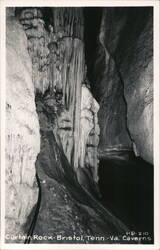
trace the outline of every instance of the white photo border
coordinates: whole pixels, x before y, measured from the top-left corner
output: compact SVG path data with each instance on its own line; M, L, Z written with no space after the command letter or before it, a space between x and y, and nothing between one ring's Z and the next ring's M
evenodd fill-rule
M160 90L159 86L160 82L160 34L160 4L159 0L129 0L131 1L123 0L51 0L0 0L0 51L1 55L0 66L0 73L1 87L0 91L1 97L1 122L0 126L1 130L1 249L6 250L12 249L16 250L20 249L39 249L44 250L48 249L61 250L66 249L66 250L95 249L118 250L122 249L125 250L134 249L155 250L160 250L160 171L159 167L160 163L160 132L159 134L160 126L160 108ZM6 20L6 16L5 7L23 7L28 6L35 7L33 6L46 7L76 7L74 6L81 7L87 6L94 7L124 7L126 6L130 7L134 6L138 7L142 6L153 7L154 19L154 81L154 151L154 244L142 244L138 245L132 244L72 244L8 244L5 243L5 181L5 71L6 73L5 64L5 54L6 50L5 45L5 35L6 29L5 24Z

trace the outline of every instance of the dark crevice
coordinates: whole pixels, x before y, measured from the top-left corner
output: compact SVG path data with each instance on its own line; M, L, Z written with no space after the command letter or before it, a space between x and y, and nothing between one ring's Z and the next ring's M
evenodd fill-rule
M130 226L130 229L136 232L148 232L150 236L153 236L153 213L154 209L153 204L153 192L154 194L153 185L153 166L140 158L136 158L133 154L128 160L122 160L108 159L100 160L99 169L99 182L100 190L102 194L102 201L105 206L111 209L115 214L117 216L121 218L127 226Z
M102 203L124 221L125 224L130 227L131 230L138 232L148 232L151 237L152 235L152 244L153 242L153 227L154 229L153 220L153 213L154 209L153 204L154 191L153 184L154 174L153 169L153 165L148 163L141 158L135 156L134 152L126 151L126 156L124 151L120 152L113 152L113 155L109 158L102 156L100 157L99 172L99 185L102 196ZM123 94L122 96L126 110L125 120L126 130L132 142L133 140L127 125L127 103L124 94L124 84L120 69L121 60L128 47L132 52L128 62L128 69L131 63L130 63L133 58L134 48L131 47L136 44L131 41L135 40L137 41L144 29L149 16L152 16L153 10L152 8L129 8L125 8L108 8L108 29L105 44L111 58L113 59L118 76L123 87ZM97 50L100 45L98 41L98 37L102 15L103 8L85 8L85 41L86 61L88 69L87 75L91 83L92 92L98 101L102 101L101 96L97 90L100 86L96 86L97 82L96 78L99 72L99 68L95 74L94 67L95 62L101 55L97 55ZM120 21L124 16L127 20L119 34L119 40L115 46L112 42L115 37L112 37L116 28L117 23L111 23L113 20L113 15L114 13L114 18ZM113 30L110 28L113 24ZM105 67L103 64L101 67Z
M85 56L87 67L87 76L89 80L91 85L91 86L92 91L94 87L93 84L93 70L94 66L95 58L97 47L98 36L100 29L101 22L103 9L102 7L85 7L84 10L84 34L85 52Z
M30 225L29 229L27 229L27 236L24 242L24 244L29 244L33 235L36 224L38 218L41 202L41 187L40 180L37 173L36 174L36 178L38 186L38 198L37 203L33 209L30 215L30 220L29 222L29 217L26 224ZM27 228L27 225L26 226Z

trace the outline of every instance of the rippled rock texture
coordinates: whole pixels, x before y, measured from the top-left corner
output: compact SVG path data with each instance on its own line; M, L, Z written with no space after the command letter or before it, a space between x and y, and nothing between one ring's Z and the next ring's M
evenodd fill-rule
M13 17L7 19L6 42L7 56L6 60L7 66L6 79L6 132L5 130L6 138L6 233L12 235L20 233L23 233L23 226L33 207L37 203L38 190L35 177L35 166L36 158L40 150L40 144L39 123L34 100L34 86L32 80L32 64L27 49L27 39L22 27Z

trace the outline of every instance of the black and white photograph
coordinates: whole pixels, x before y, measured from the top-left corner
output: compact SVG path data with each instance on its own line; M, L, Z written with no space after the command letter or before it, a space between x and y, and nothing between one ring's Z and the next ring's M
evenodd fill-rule
M4 60L1 64L4 77L3 86L1 90L4 112L2 118L4 122L2 137L4 144L1 143L3 154L1 186L2 202L2 240L7 250L11 246L21 245L25 249L31 245L37 249L48 249L42 246L52 245L53 249L65 249L65 246L78 247L88 246L93 247L105 246L118 245L122 247L135 245L136 250L140 246L152 246L149 250L157 244L157 221L159 217L157 196L159 183L158 175L159 171L159 141L158 137L159 113L157 109L159 102L159 88L156 74L159 61L155 62L155 58L159 51L159 47L155 50L156 25L155 16L158 1L142 1L142 5L135 5L131 3L125 6L118 0L113 6L104 1L102 5L92 5L83 4L68 6L66 1L60 6L50 2L44 5L29 1L24 1L20 4L14 4L13 0L11 5L5 5L4 18L5 25L4 39Z

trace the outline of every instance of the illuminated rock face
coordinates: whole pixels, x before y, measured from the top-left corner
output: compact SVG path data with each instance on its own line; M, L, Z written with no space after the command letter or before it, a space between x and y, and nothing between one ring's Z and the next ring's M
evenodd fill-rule
M46 8L20 8L17 15L21 25L12 20L8 25L7 39L7 102L6 109L7 117L6 140L7 144L6 151L6 190L8 199L6 203L6 217L7 233L23 232L22 226L26 223L29 227L31 223L27 218L37 199L37 190L35 178L35 164L41 192L39 197L41 201L38 210L38 218L35 223L34 209L30 215L33 219L35 234L44 235L67 235L69 231L74 235L80 233L86 235L111 235L111 232L124 234L128 229L95 199L100 195L97 185L98 179L98 164L97 147L99 147L99 156L103 158L110 155L118 155L118 152L132 151L132 140L136 151L141 154L142 149L138 149L138 137L135 133L136 129L135 120L137 116L139 124L146 119L146 113L142 116L141 109L138 108L140 116L135 115L129 119L133 111L130 107L129 100L135 97L133 89L127 85L128 81L122 66L117 64L116 58L112 55L107 41L105 11L102 20L102 25L99 34L99 49L94 72L98 77L96 81L99 105L92 94L86 71L84 47L85 42L83 37L84 29L82 8L50 8L50 16L45 15ZM115 49L118 38L112 41ZM47 243L56 243L56 239L51 242L48 238ZM139 87L142 82L143 72L141 77L135 79L141 79ZM140 125L138 132L145 129ZM14 16L14 11L10 11L10 15ZM141 92L136 84L136 91ZM147 63L146 70L151 69ZM140 102L135 103L134 110ZM121 27L126 22L124 18ZM104 243L114 243L110 240ZM86 239L84 243L90 243Z
M153 53L152 48L153 40L152 17L149 17L146 22L146 24L142 32L138 38L134 48L134 55L132 60L131 65L128 70L128 74L126 74L126 62L124 61L121 67L121 70L124 81L124 94L126 99L127 105L127 121L129 130L133 141L135 145L135 150L136 154L140 156L149 163L153 164Z
M56 81L54 85L55 91L58 91L62 93L62 99L63 111L58 119L58 123L60 127L59 133L61 138L62 144L66 149L66 144L68 144L66 154L70 163L76 168L78 167L78 152L80 132L80 120L81 98L81 93L82 83L84 79L84 46L81 40L77 39L68 38L64 38L64 39L60 45L61 46L60 55L62 52L61 72L53 69L53 74ZM70 133L67 129L70 127L67 124L69 121L71 128ZM68 131L69 133L69 142L68 139ZM67 127L64 127L66 123ZM68 115L68 118L65 117Z
M59 137L63 147L64 152L69 162L79 177L79 168L91 167L92 177L94 180L98 181L97 169L98 167L97 150L99 130L97 115L98 109L98 104L93 97L89 89L84 86L86 73L83 34L84 30L82 9L76 8L51 8L51 21L48 27L48 32L45 28L45 24L42 10L37 8L26 8L21 11L19 15L19 19L25 30L28 40L28 49L32 59L33 80L36 92L43 94L48 90L48 96L50 100L47 105L51 106L52 101L56 115L53 129L57 138ZM41 118L44 124L43 118Z
M48 68L49 64L49 50L47 46L49 41L49 38L48 33L44 26L45 26L45 23L43 19L43 15L40 9L38 8L24 8L19 14L18 18L24 29L27 37L28 39L28 43L27 47L32 60L32 80L34 84L35 88L35 91L38 91L44 93L45 91L48 87L50 82L49 81L49 72Z
M32 64L27 49L27 39L21 25L12 17L11 19L7 18L6 32L6 50L7 54L6 61L7 65L6 66L7 71L6 74L6 129L5 133L6 137L6 225L6 233L13 235L20 233L23 233L23 227L30 212L37 201L38 190L36 185L35 172L35 161L40 149L40 143L39 124L35 106L34 95L34 86L32 80Z
M37 222L35 226L34 233L39 235L58 234L66 235L70 232L76 235L78 231L82 234L97 232L101 233L106 228L113 228L113 231L124 231L125 226L120 222L106 210L102 208L96 200L91 195L100 195L97 186L98 177L97 170L98 166L97 151L97 147L99 140L99 130L97 114L99 106L93 97L87 82L84 52L83 30L82 19L82 10L75 8L53 8L52 10L54 19L49 26L48 37L50 38L46 44L49 50L48 59L50 64L46 67L47 77L43 82L43 75L38 74L37 79L33 78L35 89L35 99L37 111L39 118L41 137L41 147L36 164L36 168L40 182L42 196L40 208ZM39 56L42 47L33 47L33 51L30 51L30 46L28 46L33 65L35 60L40 61ZM34 77L40 71L38 64L36 67L32 67ZM23 17L24 13L35 11L24 9L19 16ZM83 225L80 214L82 215L83 220L89 221L87 225ZM24 26L25 20L21 18L20 21ZM52 243L56 241L47 240L47 243ZM37 80L40 75L42 77L39 82ZM29 44L30 38L26 32ZM100 214L104 215L103 220ZM84 209L82 204L86 204ZM97 230L97 225L98 222L99 227Z
M81 110L80 129L80 133L79 154L79 166L83 168L85 167L85 165L94 169L94 177L95 181L99 181L98 180L97 170L98 166L97 149L99 141L99 127L98 122L97 113L99 109L99 105L95 99L94 99L92 93L91 95L90 89L83 85L82 88Z

